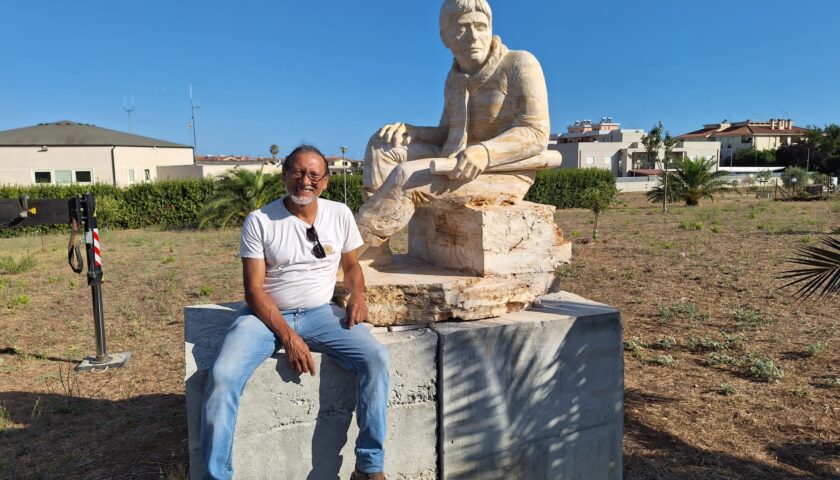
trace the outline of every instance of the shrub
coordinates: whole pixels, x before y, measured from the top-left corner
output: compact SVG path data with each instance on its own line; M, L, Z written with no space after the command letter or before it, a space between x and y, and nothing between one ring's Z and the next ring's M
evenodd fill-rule
M587 169L562 169L542 170L537 172L534 184L526 195L525 200L537 203L553 205L558 208L585 208L583 195L587 188L599 188L604 185L615 185L615 179L610 171L596 168Z
M0 274L16 274L28 271L35 267L36 263L35 258L29 255L17 260L10 256L4 256L0 257Z
M770 358L751 351L741 360L742 364L749 376L755 380L769 383L777 381L783 377L783 373L774 363Z

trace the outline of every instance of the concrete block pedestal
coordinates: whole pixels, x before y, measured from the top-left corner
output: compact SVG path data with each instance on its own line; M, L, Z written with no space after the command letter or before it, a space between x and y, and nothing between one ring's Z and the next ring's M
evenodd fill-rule
M377 334L377 339L389 348L392 385L389 407L389 430L386 442L386 472L390 480L462 479L620 479L623 418L623 361L620 318L617 310L563 292L542 297L532 310L510 313L493 320L436 323L429 329ZM318 354L319 376L297 378L288 366L284 354L278 353L256 369L243 394L234 447L234 468L238 479L348 479L354 463L353 447L357 432L353 418L355 391L352 375ZM202 473L199 428L205 376L228 325L234 320L238 304L188 307L185 312L188 414L191 478L198 479Z

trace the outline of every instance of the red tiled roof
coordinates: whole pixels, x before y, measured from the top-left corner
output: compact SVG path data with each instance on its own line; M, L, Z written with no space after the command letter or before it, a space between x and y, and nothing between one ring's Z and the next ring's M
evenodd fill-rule
M717 128L713 127L705 128L684 134L677 137L677 139L707 138L717 131Z
M773 129L769 127L750 125L743 126L733 126L715 134L717 136L792 136L805 135L808 130L800 127L793 127L789 129Z

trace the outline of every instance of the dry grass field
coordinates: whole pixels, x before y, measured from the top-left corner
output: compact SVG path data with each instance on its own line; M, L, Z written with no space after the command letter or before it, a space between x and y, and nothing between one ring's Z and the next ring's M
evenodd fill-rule
M558 211L557 221L574 245L573 264L558 270L564 289L620 308L625 326L625 479L785 479L840 478L840 300L796 302L775 277L796 246L818 242L820 233L840 232L840 202L775 202L735 196L703 201L698 208L672 207L668 215L633 194L620 196L621 205L602 214L599 241L591 242L591 212L582 209ZM73 365L94 350L90 295L84 275L73 274L67 265L65 236L0 239L0 479L184 479L187 453L184 383L183 306L195 304L234 301L242 298L237 231L179 232L144 230L103 232L104 299L109 351L132 351L130 367L99 373L74 373Z

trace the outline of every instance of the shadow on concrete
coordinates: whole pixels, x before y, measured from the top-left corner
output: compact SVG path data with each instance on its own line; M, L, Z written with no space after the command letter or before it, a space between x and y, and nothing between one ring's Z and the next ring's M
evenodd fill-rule
M354 377L323 354L321 364L319 388L319 409L312 438L311 447L312 469L307 476L307 480L338 480L340 471L345 461L354 462L354 458L345 459L340 453L349 439L347 433L351 423L356 405L356 391ZM348 383L348 391L336 398L335 392L336 384L341 382Z
M840 472L835 468L840 457L840 447L836 443L812 441L790 442L779 445L769 445L766 450L794 469L788 469L741 457L725 452L707 450L689 444L677 436L650 426L632 414L635 409L641 409L652 403L671 403L679 400L646 393L629 388L625 396L625 439L631 441L633 445L625 444L624 477L629 480L686 480L693 479L750 480L783 479L794 480L817 479L840 479ZM829 461L835 465L832 470Z
M563 302L536 310L579 315L584 311L593 316L574 321L567 331L545 326L539 322L478 329L451 337L442 352L444 395L449 399L469 394L468 401L455 402L456 408L450 408L446 400L443 412L446 436L441 439L444 458L443 479L485 479L532 478L533 472L540 472L539 478L579 478L573 472L586 472L587 466L612 459L616 477L621 454L619 445L594 445L589 434L611 422L620 437L621 425L621 378L622 361L619 322L607 322L608 315L614 318L615 310L585 304ZM598 345L601 333L600 329L614 329L615 345ZM617 361L615 375L594 362L605 355ZM599 471L590 478L608 478L606 471ZM600 395L614 395L616 399L606 402Z
M166 473L182 470L187 458L185 399L183 395L147 395L119 401L83 398L58 394L42 394L27 392L0 392L0 403L8 413L10 424L0 424L0 479L156 479L165 478Z

